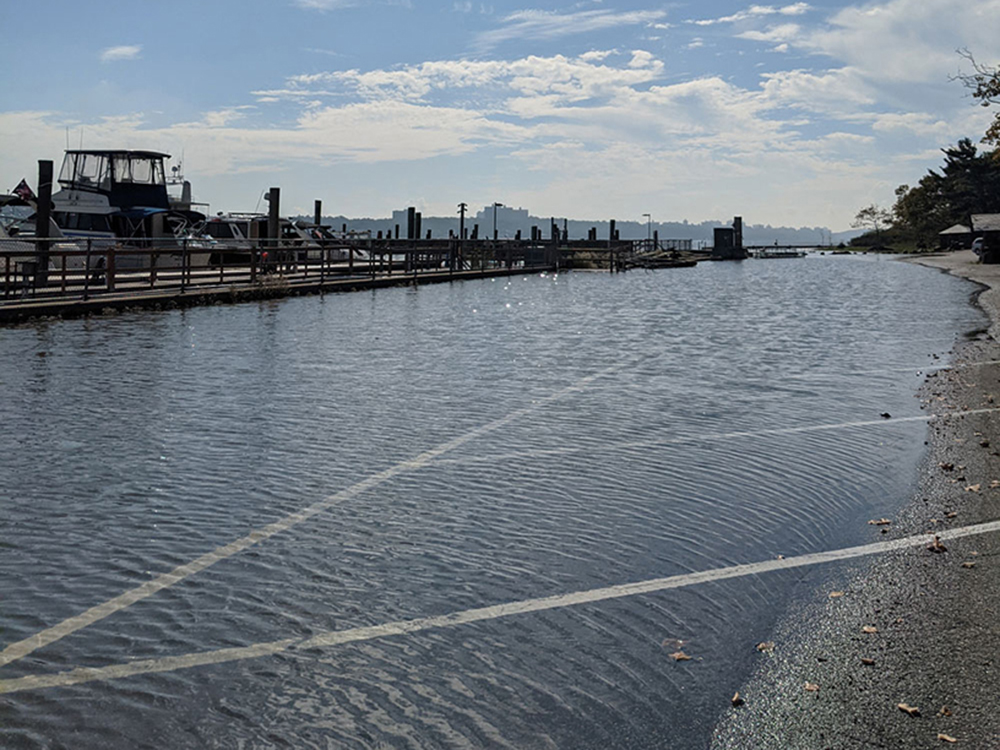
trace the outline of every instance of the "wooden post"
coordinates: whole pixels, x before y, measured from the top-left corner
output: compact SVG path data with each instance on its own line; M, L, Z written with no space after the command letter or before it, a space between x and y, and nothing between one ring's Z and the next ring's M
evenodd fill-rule
M408 207L407 212L407 240L413 240L415 237L415 207Z
M465 216L467 208L467 204L464 202L458 204L460 216L459 239L462 240L465 238Z
M36 288L40 286L44 288L48 281L48 269L50 253L50 225L53 172L53 162L49 160L38 160L38 189L36 219L36 248L37 266L34 281Z
M268 248L268 264L270 268L276 268L278 260L278 252L280 232L280 189L277 187L271 187L269 191L269 197L268 240L266 244Z
M116 257L116 250L115 246L110 246L107 251L107 259L105 271L106 285L108 291L115 291Z
M314 224L318 226L322 224L322 200L314 200Z

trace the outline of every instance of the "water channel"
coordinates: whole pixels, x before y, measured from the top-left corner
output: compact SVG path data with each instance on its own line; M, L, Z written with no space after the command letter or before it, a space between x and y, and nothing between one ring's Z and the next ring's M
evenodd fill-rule
M0 694L0 746L7 748L700 748L759 657L756 650L795 601L815 595L839 568L823 566L716 581L670 590L511 614L500 608L399 633L378 626L877 541L866 519L892 515L911 499L927 428L915 391L928 369L944 365L955 338L984 325L965 281L886 258L813 256L616 275L579 272L39 323L0 331L0 648L51 633L0 667L0 683L76 669L138 664L129 677L108 673ZM64 634L47 630L154 580L156 590L95 612ZM201 558L203 563L164 582L159 576Z

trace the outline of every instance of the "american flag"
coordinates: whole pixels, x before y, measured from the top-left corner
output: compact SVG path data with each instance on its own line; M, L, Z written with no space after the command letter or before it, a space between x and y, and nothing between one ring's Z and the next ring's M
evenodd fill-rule
M13 193L25 201L34 200L36 197L26 181L26 179L22 179L18 185L13 191Z

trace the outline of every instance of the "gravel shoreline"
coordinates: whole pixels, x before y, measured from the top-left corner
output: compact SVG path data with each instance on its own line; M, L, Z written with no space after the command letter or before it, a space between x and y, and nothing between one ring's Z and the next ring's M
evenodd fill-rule
M1000 669L1000 536L992 533L947 542L947 551L936 552L920 547L887 554L838 569L777 631L773 651L762 652L760 667L739 692L746 703L727 712L715 727L712 748L824 749L966 747L1000 749L1000 713L996 706ZM919 492L889 525L873 528L873 541L927 533L1000 519L1000 414L961 414L966 410L1000 407L1000 266L979 266L970 251L910 260L967 278L985 287L977 301L990 317L990 328L955 346L949 369L928 375L918 395L932 414L960 413L930 424L927 455L920 470ZM919 709L919 716L903 710L900 704Z

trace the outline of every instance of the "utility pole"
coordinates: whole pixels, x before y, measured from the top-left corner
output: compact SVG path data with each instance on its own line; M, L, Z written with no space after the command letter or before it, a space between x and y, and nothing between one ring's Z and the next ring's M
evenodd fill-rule
M464 239L465 235L465 216L467 208L467 205L464 201L458 204L460 216L459 239L460 241Z

